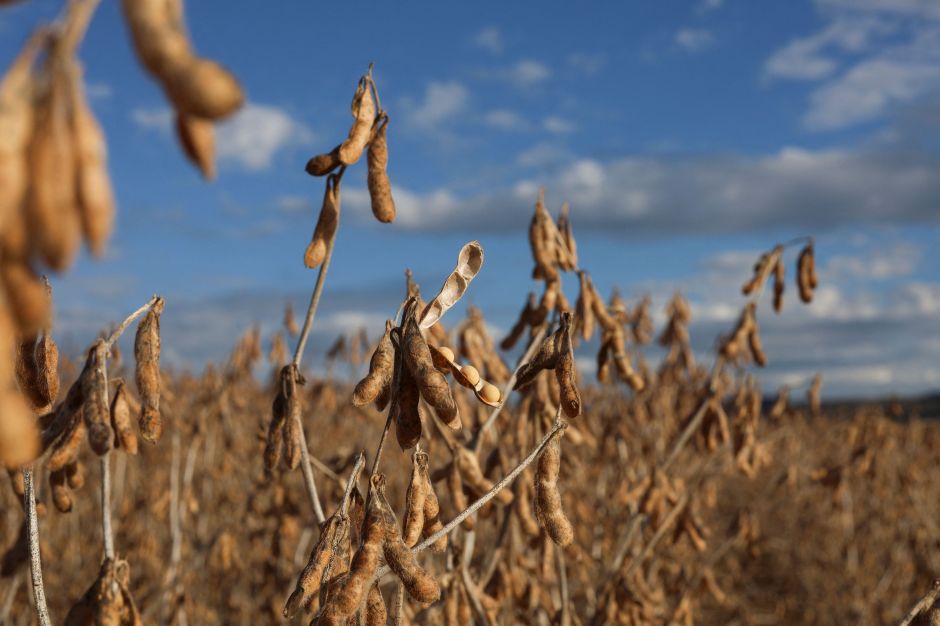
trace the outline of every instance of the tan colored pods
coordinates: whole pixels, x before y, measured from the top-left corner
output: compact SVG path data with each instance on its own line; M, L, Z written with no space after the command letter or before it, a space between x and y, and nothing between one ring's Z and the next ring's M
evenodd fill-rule
M299 577L294 590L288 599L283 610L283 617L288 618L292 617L301 606L310 607L323 582L323 576L334 554L333 547L336 542L338 532L347 532L338 515L333 515L325 521L321 530L319 539L313 548L307 563Z
M430 327L440 320L444 313L460 300L466 291L470 283L479 272L482 267L484 258L483 249L478 241L471 241L463 246L458 255L458 262L453 272L449 275L437 296L430 302L426 306L418 318L420 328L425 329Z
M371 80L364 76L360 81L352 103L352 113L355 120L349 132L347 139L340 145L338 153L339 159L343 165L350 165L357 162L371 137L371 132L376 115L375 104L372 93Z
M323 202L317 223L313 233L312 238L306 249L304 257L304 263L307 268L314 269L320 266L326 258L327 247L335 236L338 226L340 211L340 177L334 174L327 178Z
M127 454L136 455L138 450L138 440L131 424L131 412L127 396L126 386L122 380L116 387L110 410L111 424L115 435L114 446L124 450Z
M429 349L419 330L413 314L405 320L402 335L403 363L415 381L423 398L433 407L438 417L452 429L459 430L461 426L458 410L449 386L445 378L434 366Z
M561 457L560 437L556 437L545 447L538 460L536 478L536 516L553 541L560 546L564 547L571 543L574 537L573 529L563 510L557 484L560 467Z
M394 220L396 213L396 207L392 196L390 180L387 173L388 157L387 137L388 115L384 113L376 122L376 127L373 132L373 137L368 148L367 160L368 170L367 180L373 214L380 222L389 223Z
M161 346L160 333L160 317L164 308L164 299L158 297L138 326L135 337L134 351L136 367L135 378L141 402L141 414L139 420L139 429L141 437L149 443L155 443L159 440L163 430L159 407L161 384L159 364Z
M81 376L82 392L84 403L82 409L83 418L86 426L89 443L93 451L99 455L104 455L111 449L113 435L110 425L110 418L109 409L106 399L107 392L105 375L106 347L103 340L99 339L90 350L85 369Z
M188 159L197 166L205 179L210 180L215 177L215 135L212 120L176 112L175 127L178 139Z
M425 452L415 451L412 456L413 465L411 477L405 498L405 508L403 516L402 539L408 547L413 547L419 540L425 524L425 503L429 486L425 477L427 473L428 456Z
M391 338L392 323L389 319L386 323L386 329L375 350L370 360L369 373L356 385L353 395L353 404L358 407L378 399L382 392L390 386L394 368L395 350Z

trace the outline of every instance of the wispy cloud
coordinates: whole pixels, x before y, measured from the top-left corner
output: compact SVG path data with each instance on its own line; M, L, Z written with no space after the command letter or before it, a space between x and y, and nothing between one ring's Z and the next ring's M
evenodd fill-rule
M543 119L542 124L543 128L547 131L556 134L564 134L569 133L575 130L575 124L567 120L557 116L548 116Z
M435 82L428 83L424 94L420 100L405 99L403 103L407 115L406 119L409 125L418 129L431 130L435 129L441 124L458 115L466 109L470 98L469 90L459 81Z
M502 32L497 26L488 26L474 35L470 42L477 47L494 54L498 54L502 52L504 48L504 42Z
M712 32L706 29L698 28L681 28L675 34L674 40L677 45L684 50L691 53L696 53L701 52L713 46L715 42L715 38Z
M824 229L844 224L873 223L935 223L940 217L935 208L940 204L940 156L901 147L872 146L855 150L809 150L789 147L762 157L740 156L630 156L607 161L568 157L556 145L540 144L520 156L518 162L531 166L554 162L554 169L541 181L521 182L477 195L459 196L441 189L426 194L396 188L396 199L405 192L409 207L400 211L402 227L429 231L473 229L500 230L520 228L528 219L536 183L545 183L551 198L571 200L581 228L595 228L628 236L747 232L777 228Z
M566 65L581 74L588 76L592 76L600 72L606 64L607 60L605 55L600 53L594 53L576 52L568 55L566 59Z
M254 171L266 169L271 165L277 153L287 148L310 144L315 136L307 125L293 117L281 108L253 103L248 103L230 119L224 121L217 126L217 155L221 162L229 162L237 164L245 169Z
M528 128L528 124L524 117L513 111L504 109L498 109L487 112L482 119L486 125L500 130L509 131L521 131Z
M829 19L827 25L816 33L793 40L775 52L765 63L764 72L769 77L822 82L811 92L803 121L806 127L815 130L836 130L885 118L900 108L940 90L940 5L932 1L910 0L817 0L818 5Z
M284 109L274 106L255 103L248 103L232 117L216 125L216 154L220 163L233 165L249 171L260 171L270 167L278 153L291 148L310 144L315 136L306 124L294 118ZM141 128L171 134L173 126L173 113L165 107L143 107L132 110L131 119Z
M481 78L498 80L506 82L518 87L530 87L544 82L553 76L552 70L542 62L531 59L522 59L508 66L482 69L477 71L477 75Z

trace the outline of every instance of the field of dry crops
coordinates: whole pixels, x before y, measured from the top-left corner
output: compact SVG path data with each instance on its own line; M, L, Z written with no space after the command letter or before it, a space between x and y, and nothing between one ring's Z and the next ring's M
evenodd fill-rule
M694 311L679 292L667 303L601 293L579 261L569 205L553 215L540 192L529 228L534 286L507 337L492 337L482 311L470 305L463 320L449 312L481 276L496 276L477 240L465 244L439 290L421 290L404 267L400 301L384 302L387 325L340 337L326 355L304 355L337 240L344 175L364 169L374 215L383 224L393 223L397 212L387 171L389 113L383 109L372 65L358 81L351 104L352 126L336 147L308 160L306 172L325 181L323 203L302 263L316 273L315 287L301 325L288 308L282 330L268 336L248 328L227 359L196 375L161 370L161 316L173 316L173 303L157 295L89 341L84 355L59 355L51 315L54 297L42 273L67 269L83 239L96 255L106 245L115 215L102 133L85 100L77 49L98 1L72 0L56 25L36 32L0 84L0 458L11 481L0 490L0 625L256 624L260 623L497 625L940 624L940 526L940 433L935 406L897 403L846 406L824 403L824 373L794 389L762 389L755 373L771 359L762 346L759 319L811 304L817 284L814 239L806 236L775 245L741 273L740 315L703 363L692 352L688 327ZM244 98L234 75L192 49L179 2L125 0L123 8L136 53L173 105L181 148L208 179L214 172L213 123L240 107ZM357 375L351 381L319 374L325 358L328 373L345 361ZM596 379L579 370L575 354L596 353ZM118 339L134 332L133 354L121 355ZM653 307L665 307L667 324L653 328ZM645 358L655 341L666 355L656 363Z

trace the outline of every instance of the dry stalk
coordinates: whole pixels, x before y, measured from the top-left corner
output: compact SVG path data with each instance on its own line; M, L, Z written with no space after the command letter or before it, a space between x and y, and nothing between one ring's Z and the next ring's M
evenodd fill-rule
M23 469L24 487L24 498L27 510L28 547L29 553L31 581L36 610L40 626L52 626L48 610L42 576L42 567L39 540L38 518L36 508L36 502L32 468Z
M898 624L898 626L908 626L920 615L932 607L940 598L940 578L933 581L931 588L911 609L908 613Z
M538 456L547 445L567 427L567 423L562 421L556 421L552 428L522 461L508 474L494 485L492 489L470 505L439 530L414 547L412 551L416 553L423 551L447 534L467 518L474 514L514 481L516 477L524 471ZM391 571L388 566L384 566L377 571L377 577L380 578Z

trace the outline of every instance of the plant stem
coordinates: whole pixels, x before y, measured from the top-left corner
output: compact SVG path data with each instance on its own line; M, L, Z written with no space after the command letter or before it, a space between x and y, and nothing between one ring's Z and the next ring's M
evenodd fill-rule
M411 549L415 554L426 549L442 537L446 535L464 520L475 513L507 486L533 462L547 445L567 427L567 422L557 421L552 428L523 460L508 474L502 479L488 492L473 503L439 530ZM384 566L378 570L377 576L381 577L391 571L388 566Z
M30 571L35 605L40 626L51 626L45 594L42 576L42 569L39 538L38 520L32 467L23 469L24 487L24 498L27 511L26 519L28 539L28 549L30 561Z
M898 624L898 626L908 626L922 613L931 608L940 598L940 578L933 581L931 588L912 608L909 612Z

